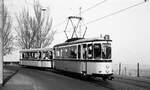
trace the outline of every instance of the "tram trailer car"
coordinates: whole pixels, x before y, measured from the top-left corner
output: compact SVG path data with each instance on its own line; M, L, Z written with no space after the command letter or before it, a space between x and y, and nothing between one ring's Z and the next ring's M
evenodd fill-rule
M35 67L48 68L52 68L53 66L52 61L53 53L53 49L51 48L44 48L40 49L22 49L20 52L20 65L23 66L30 66Z
M85 76L100 77L104 80L108 79L112 80L113 78L112 66L111 51L111 46L112 40L110 40L108 35L104 36L106 37L100 39L100 38L91 39L77 38L73 38L68 40L64 43L58 44L53 47L54 49L54 58L53 56L54 64L54 69L65 71L69 72L78 73Z

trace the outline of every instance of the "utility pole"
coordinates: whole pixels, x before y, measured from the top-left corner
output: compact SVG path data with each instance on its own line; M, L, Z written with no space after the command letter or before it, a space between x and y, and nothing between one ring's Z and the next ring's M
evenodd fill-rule
M2 85L3 81L3 30L4 26L3 22L4 18L4 1L2 0L0 0L0 85Z
M125 73L125 77L126 75L126 67L124 67Z
M139 63L137 63L137 77L141 76L139 74Z
M121 63L119 63L119 75L121 75Z

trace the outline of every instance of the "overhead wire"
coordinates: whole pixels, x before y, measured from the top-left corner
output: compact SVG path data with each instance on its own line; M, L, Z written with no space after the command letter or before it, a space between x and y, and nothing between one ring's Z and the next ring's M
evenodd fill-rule
M130 6L126 8L124 8L115 12L111 13L99 18L93 20L86 23L86 24L90 24L101 20L108 17L115 15L122 12L134 7L138 6L148 1L149 0L144 0L144 1ZM80 12L83 13L84 13L96 7L97 6L102 4L108 0L104 0L100 2L99 2L92 6L88 8L83 11ZM66 20L63 21L55 25L54 28L59 26L63 24Z
M145 0L142 2L140 2L136 4L130 6L126 8L124 8L115 12L108 14L104 16L90 21L85 24L90 24L101 20L108 17L112 16L127 10L129 9L140 5L143 4L149 0Z
M80 12L83 13L84 13L100 5L106 2L108 0L104 0L100 2L99 2L92 6Z
M104 0L100 2L99 2L92 6L80 12L83 13L84 13L100 5L107 1L108 0ZM55 25L54 24L54 28L59 26L63 24L66 20L63 20L63 21ZM79 12L78 14L80 14Z

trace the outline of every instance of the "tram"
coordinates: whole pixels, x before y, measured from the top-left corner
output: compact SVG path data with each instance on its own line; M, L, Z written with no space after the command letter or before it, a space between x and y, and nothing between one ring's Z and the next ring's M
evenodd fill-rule
M89 76L100 77L104 80L109 79L113 79L112 74L113 76L112 67L112 63L111 50L111 46L112 40L110 40L109 35L107 35L103 38L93 38L89 39L81 38L75 38L69 39L65 42L60 44L58 44L53 47L54 51L54 55L53 59L54 63L54 69L61 70L69 72L78 73L85 76Z
M28 66L37 67L48 68L52 68L53 66L52 62L53 54L53 49L51 48L44 48L40 49L22 49L20 52L20 65L23 66Z
M53 48L33 49L25 49L20 51L20 65L31 66L41 67L52 68L56 70L60 70L62 71L76 73L85 76L100 77L104 80L109 79L113 79L112 62L112 56L111 54L112 50L112 46L111 48L112 41L109 36L110 35L105 35L104 37L98 38L84 38L87 29L86 27L82 38L79 34L80 37L78 37L77 32L78 26L79 28L79 22L80 24L82 19L83 20L81 17L73 16L69 16L68 19L67 26L65 27L65 31L64 31L67 38L67 40L63 43L57 44L53 46ZM73 27L73 31L70 39L67 34L67 29L69 21L71 22ZM73 22L74 19L78 20L78 24L76 26Z

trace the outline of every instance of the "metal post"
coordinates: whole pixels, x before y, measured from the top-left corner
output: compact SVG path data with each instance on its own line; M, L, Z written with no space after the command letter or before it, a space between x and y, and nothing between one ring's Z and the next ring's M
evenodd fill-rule
M124 67L125 73L125 77L126 75L126 67Z
M119 63L119 75L121 75L121 63Z
M3 26L4 12L4 1L2 0L0 0L0 85L2 85L3 81Z
M137 63L137 77L141 76L139 74L139 63Z

